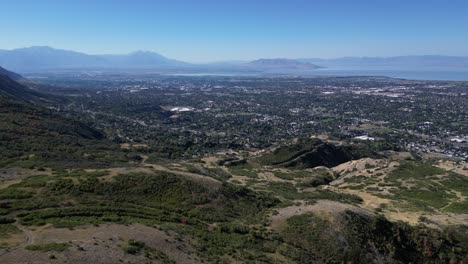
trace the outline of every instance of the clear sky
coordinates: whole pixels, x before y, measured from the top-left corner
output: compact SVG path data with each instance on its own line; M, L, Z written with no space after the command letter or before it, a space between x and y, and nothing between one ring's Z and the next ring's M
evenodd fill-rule
M133 0L0 0L0 19L1 27L0 49L6 49L42 45L94 54L125 53L137 50L151 50L172 58L194 62L241 59L285 57L294 58L317 57L329 58L347 56L382 56L431 54L468 56L468 0L275 0Z

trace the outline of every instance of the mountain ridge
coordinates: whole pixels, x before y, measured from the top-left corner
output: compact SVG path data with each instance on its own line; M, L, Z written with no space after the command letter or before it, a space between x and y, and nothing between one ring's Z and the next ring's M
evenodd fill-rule
M346 57L326 59L322 58L262 58L250 61L235 60L227 61L218 61L210 63L198 64L190 63L169 58L152 51L139 50L125 54L88 54L70 50L58 49L47 46L34 46L9 50L0 50L0 65L17 72L25 72L64 69L166 69L179 70L183 69L194 70L212 70L221 67L227 70L248 70L253 69L258 70L299 69L316 69L326 67L430 67L468 67L468 57L458 56L432 55L416 55L385 57Z
M190 67L192 64L167 58L157 53L149 51L137 51L126 54L118 55L109 54L105 55L93 55L69 50L57 49L46 46L32 46L32 47L9 50L0 50L0 64L15 71L45 70L56 69L91 68L148 68Z

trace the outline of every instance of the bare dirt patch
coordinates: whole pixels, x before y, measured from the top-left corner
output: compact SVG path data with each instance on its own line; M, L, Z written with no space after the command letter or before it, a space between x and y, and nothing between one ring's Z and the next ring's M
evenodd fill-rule
M313 213L327 218L332 219L338 215L346 210L354 210L368 214L371 213L352 205L333 201L325 200L319 200L315 203L310 205L305 204L302 200L300 205L289 206L284 208L279 209L275 210L278 211L271 216L271 225L270 225L272 229L280 229L287 219L296 215L299 215L307 213Z
M133 149L138 150L145 149L149 149L150 147L146 144L134 144L124 143L120 145L121 150L122 149L126 149L128 150Z
M62 252L48 252L32 251L22 248L4 255L0 257L0 263L35 263L42 264L55 262L53 263L121 263L159 263L155 260L150 260L142 255L132 255L124 252L120 245L131 239L142 241L149 247L157 250L166 254L169 258L177 263L201 263L200 258L196 256L195 251L188 240L175 238L175 234L158 230L158 229L138 224L129 225L129 226L111 224L106 225L78 228L73 230L67 229L59 229L50 227L34 231L34 244L55 243L68 243L72 246L67 250ZM55 260L50 259L51 254L55 256Z
M290 181L283 179L282 179L274 175L274 173L270 172L259 172L258 175L259 178L268 182L292 182L294 181Z
M442 226L447 225L467 225L468 223L468 214L455 214L451 215L427 215L426 217L432 221L437 223Z
M213 156L210 156L202 158L202 161L205 162L208 167L217 167L217 165L216 164L221 160L223 159L220 157Z
M448 171L451 171L461 175L467 176L468 178L468 164L465 162L459 162L459 163L447 160L440 160L434 165L437 167L444 169Z
M3 189L20 182L24 179L31 176L46 175L51 175L52 171L49 169L43 169L39 170L35 169L11 168L8 168L10 169L0 169L0 189Z
M240 176L234 175L227 181L234 184L237 184L246 185L247 183L250 179L251 178L244 176Z
M341 175L341 177L329 184L332 185L340 185L345 183L346 179L352 178L357 176L372 177L377 179L381 181L385 178L387 174L394 170L399 164L398 162L388 160L384 159L380 159L362 158L364 159L355 160L344 163L332 168L333 172Z

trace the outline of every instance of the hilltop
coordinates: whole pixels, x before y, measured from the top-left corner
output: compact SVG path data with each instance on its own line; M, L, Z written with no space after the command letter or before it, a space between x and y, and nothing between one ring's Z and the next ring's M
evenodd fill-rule
M378 155L365 147L367 146L359 145L337 145L325 142L319 139L314 138L312 139L301 139L289 145L281 146L275 149L270 153L264 155L257 160L264 165L272 165L286 167L303 168L311 168L319 166L332 167L348 161L365 157L372 157Z

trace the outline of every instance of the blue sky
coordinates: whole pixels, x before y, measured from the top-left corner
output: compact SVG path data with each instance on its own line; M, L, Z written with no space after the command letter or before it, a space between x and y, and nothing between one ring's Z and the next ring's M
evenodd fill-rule
M468 0L304 0L228 0L169 1L119 0L29 0L0 0L0 19L1 27L0 50L37 45L44 45L94 54L111 53L126 53L136 50L151 50L172 58L195 62L224 60L284 57L295 58L316 57L329 58L347 56L383 56L435 54L468 56Z

